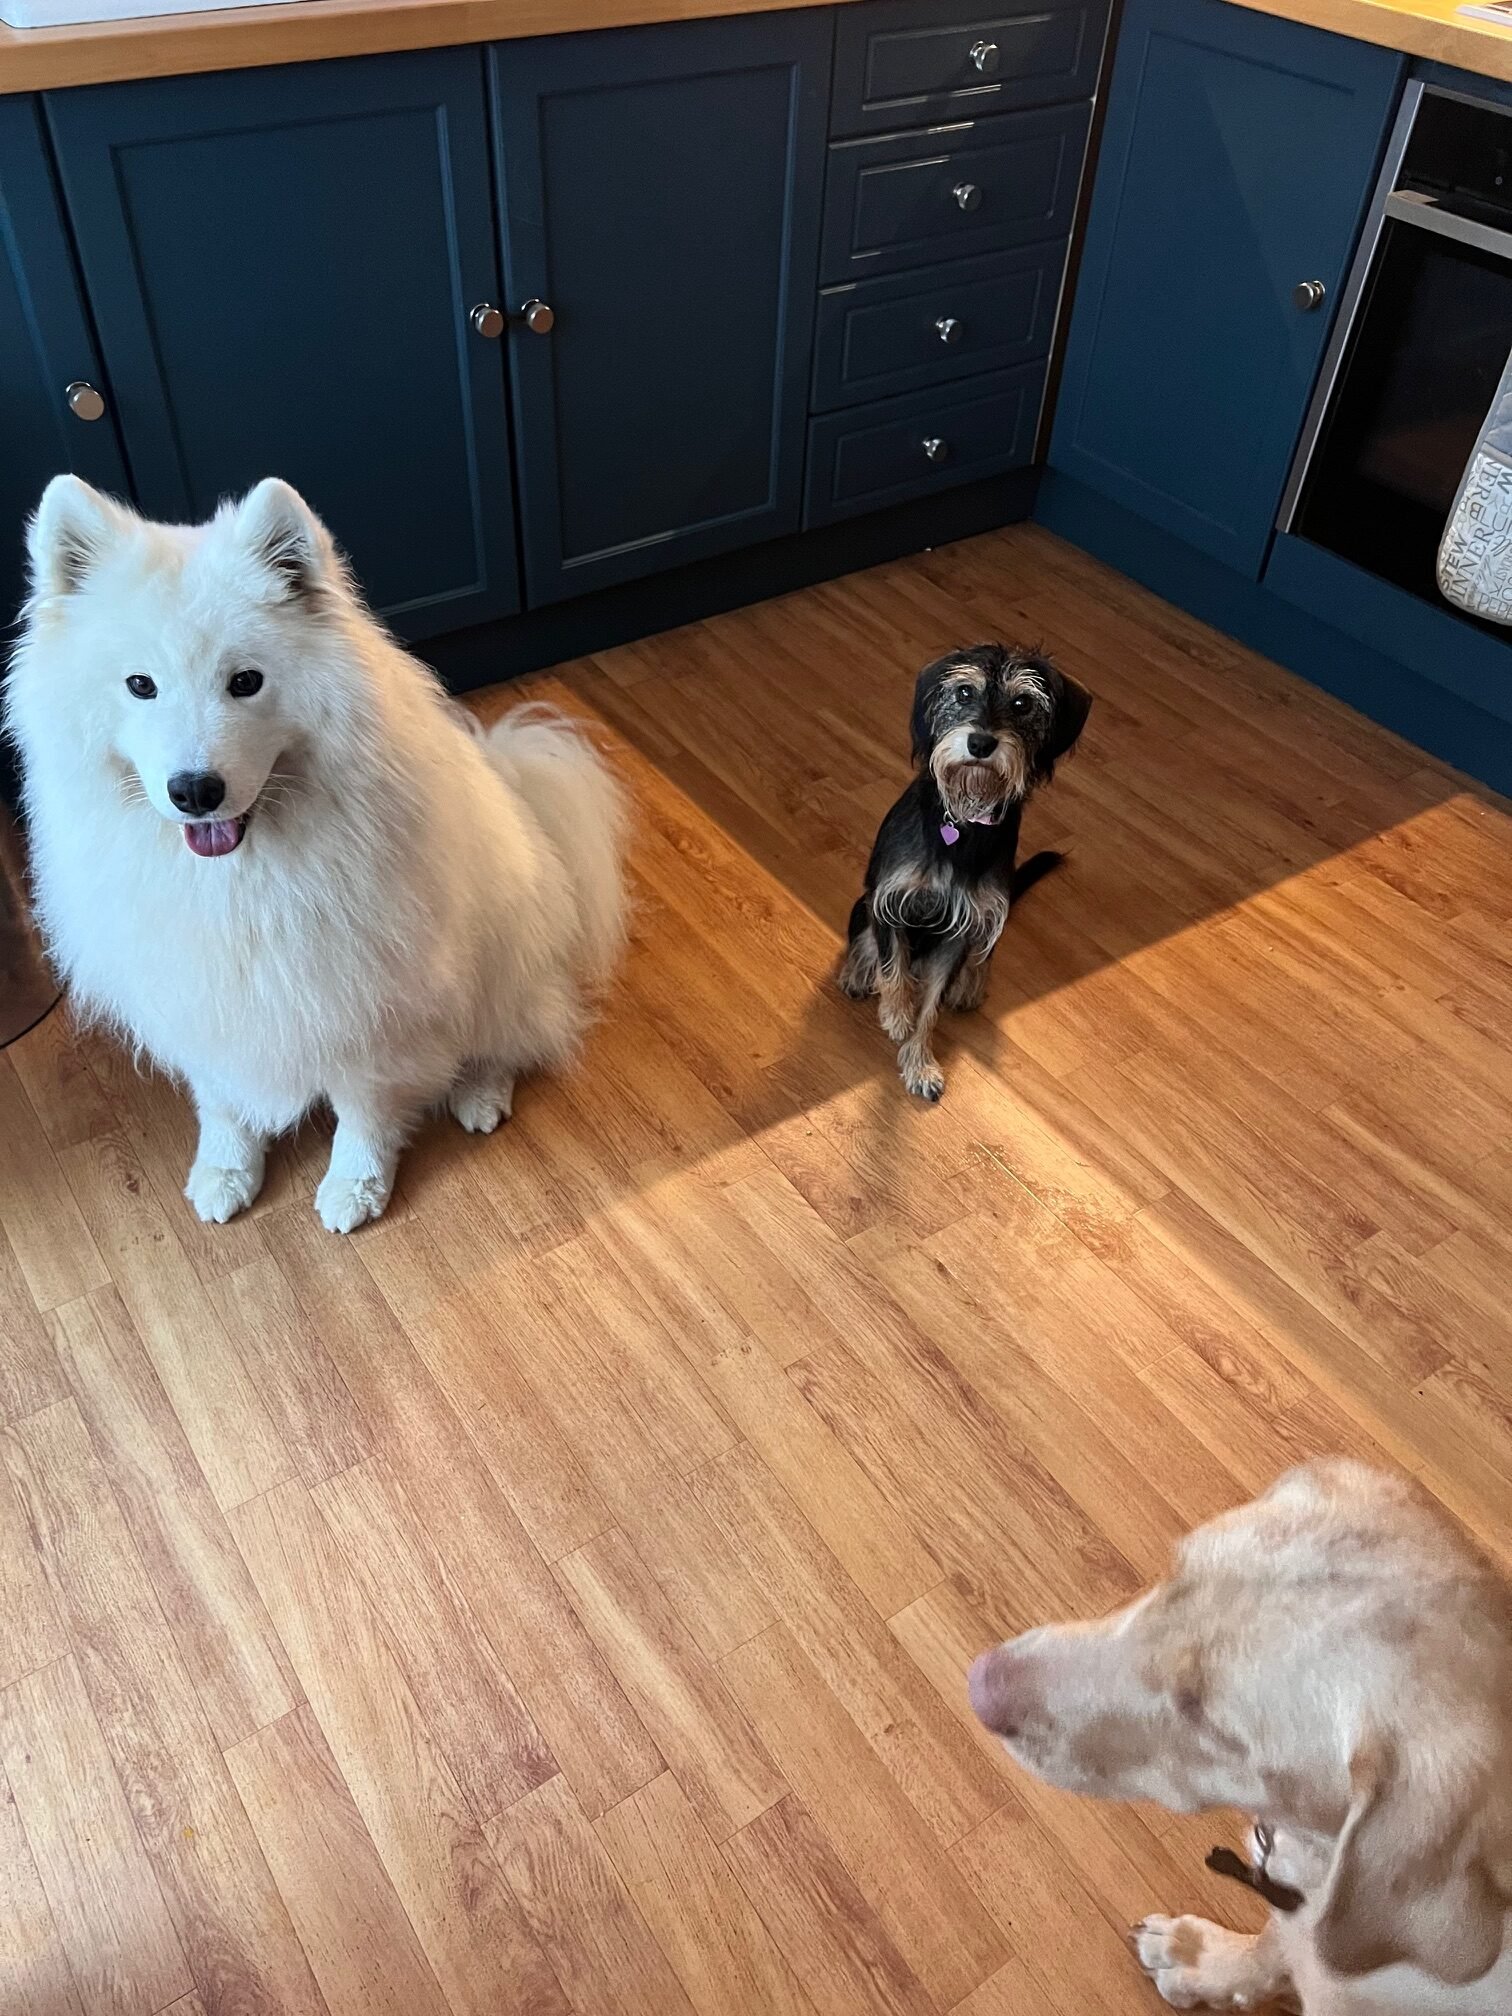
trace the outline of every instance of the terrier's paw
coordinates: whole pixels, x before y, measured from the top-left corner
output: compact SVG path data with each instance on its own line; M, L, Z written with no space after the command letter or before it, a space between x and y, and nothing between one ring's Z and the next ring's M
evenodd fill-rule
M900 1069L906 1089L912 1094L931 1103L937 1103L942 1096L945 1084L944 1074L936 1060L930 1055L907 1054L900 1056Z
M351 1177L329 1172L317 1188L315 1203L317 1214L327 1230L338 1233L348 1233L381 1216L390 1201L392 1182L375 1176Z
M879 964L875 940L868 930L851 942L840 964L836 978L840 991L852 999L868 999L878 991Z
M216 1167L196 1161L190 1170L184 1194L201 1220L207 1223L224 1224L250 1206L260 1192L264 1177L264 1162L260 1156L254 1166L235 1168Z
M513 1080L498 1079L485 1084L470 1082L454 1086L449 1097L449 1110L458 1123L469 1133L489 1134L512 1116Z
M884 995L879 1004L879 1020L884 1033L895 1043L905 1043L912 1034L916 1019L915 1005L911 998L900 999Z
M986 968L968 961L958 969L944 996L944 1004L948 1009L958 1012L973 1012L981 1006L986 990Z
M1178 1917L1150 1916L1132 1929L1129 1939L1142 1969L1149 1975L1166 2003L1178 2009L1209 2008L1245 2011L1256 2007L1273 1996L1281 1985L1269 1969L1256 1964L1256 1941L1192 1916Z

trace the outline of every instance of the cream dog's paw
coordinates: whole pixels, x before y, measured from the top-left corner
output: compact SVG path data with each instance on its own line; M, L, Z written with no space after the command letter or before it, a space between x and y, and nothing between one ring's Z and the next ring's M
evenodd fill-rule
M1150 1975L1164 2000L1177 2009L1210 2008L1247 2011L1274 1994L1277 1985L1269 1970L1257 1965L1256 1940L1195 1917L1150 1916L1131 1929L1130 1940L1141 1968Z

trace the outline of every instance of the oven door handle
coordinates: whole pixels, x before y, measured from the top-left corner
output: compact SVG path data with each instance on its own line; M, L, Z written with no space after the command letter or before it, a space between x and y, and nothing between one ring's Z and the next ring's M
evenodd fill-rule
M1441 209L1434 197L1407 191L1396 191L1389 196L1385 208L1385 216L1394 221L1430 231L1449 240L1512 262L1512 233Z

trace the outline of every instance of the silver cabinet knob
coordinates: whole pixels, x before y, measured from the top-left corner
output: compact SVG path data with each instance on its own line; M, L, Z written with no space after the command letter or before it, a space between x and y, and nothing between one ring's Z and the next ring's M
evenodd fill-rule
M1299 282L1293 290L1292 298L1295 306L1303 312L1311 312L1317 309L1325 299L1327 290L1324 282L1315 279Z
M502 310L490 303L480 303L471 310L469 320L474 331L480 336L488 340L496 340L501 337L506 326L506 318Z
M70 410L77 419L86 422L98 421L105 414L105 401L98 389L86 381L73 381L67 386L65 396Z
M519 311L519 318L531 333L544 336L552 332L555 322L554 310L544 301L533 297L523 303Z
M928 437L923 440L921 444L925 456L933 463L942 463L948 459L950 453L949 444L939 437Z
M947 315L936 319L933 326L941 342L947 345L954 345L959 342L963 333L963 325L957 318Z
M982 190L976 185L966 181L955 186L952 192L955 201L959 209L964 212L973 212L980 207L982 200Z
M970 61L979 73L990 76L997 73L1000 61L999 47L995 42L979 39L971 47L969 53Z

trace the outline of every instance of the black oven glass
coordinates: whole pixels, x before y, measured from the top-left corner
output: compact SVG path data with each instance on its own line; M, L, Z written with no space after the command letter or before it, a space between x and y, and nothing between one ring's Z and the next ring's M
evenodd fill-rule
M1413 225L1386 220L1293 522L1294 532L1417 594L1438 600L1435 572L1437 550L1454 497L1512 349L1512 262Z

